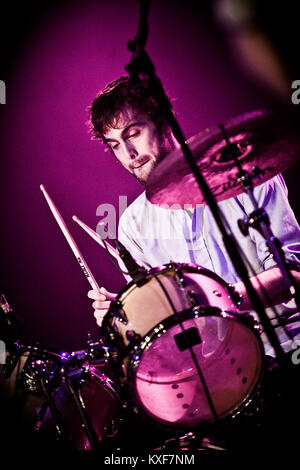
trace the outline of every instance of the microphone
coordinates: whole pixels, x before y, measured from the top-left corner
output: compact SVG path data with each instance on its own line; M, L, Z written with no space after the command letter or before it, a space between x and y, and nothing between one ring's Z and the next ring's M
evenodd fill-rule
M124 264L128 271L129 276L132 278L133 282L139 284L142 279L144 279L144 277L146 273L147 272L145 268L140 266L134 259L129 252L123 245L120 241L115 238L114 241L117 249Z

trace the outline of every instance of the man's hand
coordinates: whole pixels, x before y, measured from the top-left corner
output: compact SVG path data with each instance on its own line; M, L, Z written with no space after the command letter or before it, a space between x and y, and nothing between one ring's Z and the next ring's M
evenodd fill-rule
M115 293L108 292L104 287L100 287L100 291L96 290L90 290L88 293L88 297L95 300L95 302L93 302L92 306L95 310L94 315L97 321L97 323L100 327L102 324L103 318L108 311L112 300L114 300L117 296L117 294Z

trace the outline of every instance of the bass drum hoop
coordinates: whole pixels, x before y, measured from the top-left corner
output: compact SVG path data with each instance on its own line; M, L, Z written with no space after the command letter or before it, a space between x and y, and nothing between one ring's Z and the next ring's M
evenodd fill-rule
M144 355L157 340L166 332L178 324L175 316L167 318L153 327L138 343L134 345L126 356L122 358L122 362L126 357L128 361L127 369L128 367L127 378L129 391L132 402L137 408L139 413L147 419L151 418L164 428L171 430L185 431L189 428L195 428L204 423L200 421L192 425L187 426L167 421L160 419L148 409L146 410L139 396L136 386L136 381L139 365ZM209 307L205 313L199 314L191 311L181 312L179 314L183 322L192 319L203 317L214 317L223 318L230 321L236 321L240 323L255 336L259 352L258 356L260 359L257 365L258 373L254 383L251 389L235 407L228 412L225 411L218 419L223 419L233 417L239 414L252 400L260 386L263 375L263 366L264 348L258 330L250 324L247 317L239 315L234 312L223 311L214 307ZM208 423L213 424L214 420L209 420Z

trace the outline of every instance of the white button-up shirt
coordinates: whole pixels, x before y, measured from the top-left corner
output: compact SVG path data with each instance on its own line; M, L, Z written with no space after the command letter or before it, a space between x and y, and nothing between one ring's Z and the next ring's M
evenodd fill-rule
M234 283L240 280L234 268L223 242L222 237L210 209L207 205L200 205L193 209L186 207L182 209L166 209L150 203L143 192L125 211L120 218L118 237L121 242L128 250L137 262L148 269L158 267L171 261L182 263L190 263L202 266L216 273L228 283ZM287 194L287 189L281 174L254 188L254 195L260 207L264 208L269 217L273 234L280 240L287 260L297 268L300 264L300 228L288 201ZM229 228L240 248L244 261L247 265L250 277L277 264L266 247L266 242L262 236L257 230L250 228L248 236L242 235L236 221L253 212L253 206L247 194L243 193L241 195L219 202L219 206L227 221ZM295 312L295 306L293 300L287 304L276 307L277 312L281 315L288 312ZM291 343L283 330L279 328L280 340L286 350L291 349ZM288 328L296 335L299 324L293 323ZM269 317L277 316L271 309L267 309ZM264 346L267 352L271 353L268 346Z

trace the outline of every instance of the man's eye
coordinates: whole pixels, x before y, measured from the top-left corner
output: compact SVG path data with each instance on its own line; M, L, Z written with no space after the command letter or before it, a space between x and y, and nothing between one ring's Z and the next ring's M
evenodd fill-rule
M112 150L115 150L119 148L119 144L117 143L113 145L112 145L111 149L112 147Z
M138 130L136 131L135 131L129 135L128 135L127 139L128 137L128 139L133 138L139 135L140 133L140 131Z

